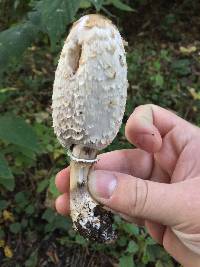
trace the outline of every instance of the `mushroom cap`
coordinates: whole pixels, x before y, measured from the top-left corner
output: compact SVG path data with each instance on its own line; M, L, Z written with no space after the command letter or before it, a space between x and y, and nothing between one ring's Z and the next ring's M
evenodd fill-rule
M121 124L125 108L128 83L127 80L127 66L123 41L117 28L113 25L111 21L99 15L87 15L75 22L66 40L62 50L55 75L55 79L53 88L52 105L53 127L59 141L65 148L69 148L73 145L82 145L99 150L104 148L112 142L118 131Z

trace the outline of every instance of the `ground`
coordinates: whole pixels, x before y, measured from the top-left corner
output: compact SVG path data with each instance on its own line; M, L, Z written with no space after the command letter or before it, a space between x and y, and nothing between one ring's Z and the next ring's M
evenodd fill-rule
M31 124L40 142L38 150L34 153L0 140L0 147L5 154L14 174L16 183L14 191L10 192L3 187L0 188L1 192L0 209L1 213L0 224L0 263L1 267L26 266L53 266L88 266L118 266L122 267L135 266L146 267L179 266L162 249L150 239L144 229L129 224L116 217L115 225L120 232L120 237L115 245L108 246L90 243L74 232L71 227L70 219L57 215L54 210L54 199L58 194L54 185L54 178L57 171L65 167L69 163L64 151L58 143L52 130L51 103L52 87L59 51L59 47L54 52L50 49L47 36L35 42L23 56L23 61L17 68L11 67L0 83L0 114L6 114L10 113L24 118L26 122ZM200 43L199 36L200 18L198 12L200 4L196 1L163 1L150 1L143 5L136 4L136 11L129 13L113 10L115 17L111 18L118 26L124 38L128 42L127 53L129 86L127 106L122 126L116 139L107 150L112 150L130 147L124 136L124 126L127 119L137 105L149 103L153 103L172 110L179 115L195 124L200 125ZM5 23L2 19L2 30Z

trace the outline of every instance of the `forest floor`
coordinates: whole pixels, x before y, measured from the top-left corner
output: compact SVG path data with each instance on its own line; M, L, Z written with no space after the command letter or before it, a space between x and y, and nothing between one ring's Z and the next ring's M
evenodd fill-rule
M54 183L55 173L69 163L63 150L58 143L53 133L51 113L51 101L53 80L58 57L58 51L52 52L47 45L48 41L44 38L43 42L35 43L24 55L23 63L16 69L11 68L9 73L4 78L0 92L0 113L11 113L22 117L32 125L40 141L40 151L37 156L12 150L12 145L6 146L7 152L7 158L11 165L15 178L16 185L13 193L1 189L0 210L0 265L4 267L65 266L73 267L77 266L86 267L98 266L107 267L113 266L162 267L178 266L162 249L149 238L144 229L129 225L116 218L116 225L122 235L114 246L108 246L89 243L72 230L70 219L59 216L53 211L54 205L54 198L58 195ZM173 1L167 1L161 7L157 0L155 2L138 8L134 13L121 13L112 19L119 27L125 40L129 42L127 57L129 70L128 77L130 84L126 111L121 129L116 139L109 147L107 151L131 147L127 142L124 136L124 130L125 122L136 106L147 103L153 103L172 110L184 118L200 126L200 18L199 14L200 4L196 3L194 7L191 1L186 1L185 6Z

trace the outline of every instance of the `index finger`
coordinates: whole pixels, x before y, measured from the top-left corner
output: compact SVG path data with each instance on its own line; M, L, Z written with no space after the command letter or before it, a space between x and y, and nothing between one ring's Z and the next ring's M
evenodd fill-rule
M58 173L57 174L55 180L56 187L57 187L60 193L64 193L69 192L70 178L70 168L68 165L68 167L62 170Z
M127 122L125 131L127 139L132 143L145 150L151 153L154 153L159 151L162 145L162 137L166 135L169 132L175 127L179 125L186 127L191 126L190 124L172 112L158 106L151 104L143 105L136 108L130 117Z

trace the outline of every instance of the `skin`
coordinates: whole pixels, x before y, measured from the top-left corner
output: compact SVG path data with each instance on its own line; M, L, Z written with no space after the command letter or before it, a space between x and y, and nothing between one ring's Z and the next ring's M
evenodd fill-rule
M130 221L145 225L152 238L161 244L169 254L185 267L196 267L200 266L200 157L199 153L200 145L200 128L197 127L182 119L173 113L158 106L149 104L137 107L127 121L125 134L128 141L138 147L137 149L123 150L102 154L99 161L95 166L95 170L89 178L89 190L93 197L99 202L110 208ZM64 214L69 214L69 184L70 170L67 168L58 173L56 179L56 184L59 190L62 194L56 199L56 208L59 213ZM189 246L192 239L194 246Z

